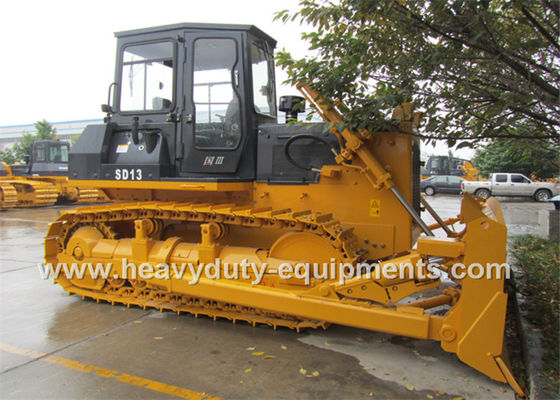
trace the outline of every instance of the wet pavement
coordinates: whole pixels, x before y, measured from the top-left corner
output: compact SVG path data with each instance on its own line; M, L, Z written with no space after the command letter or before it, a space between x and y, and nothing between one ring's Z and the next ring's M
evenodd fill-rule
M41 278L37 265L43 258L42 242L49 222L55 219L59 211L68 206L0 212L0 399L77 398L81 399L132 398L136 399L169 398L208 399L213 397L232 398L324 398L342 399L379 398L442 399L460 397L479 399L514 399L511 390L459 362L455 355L443 352L437 342L417 340L340 326L301 333L284 329L275 330L266 327L188 316L85 301L76 296L67 296L61 287ZM507 220L531 230L538 220L530 221L533 210L551 205L506 200L503 204ZM460 197L436 196L427 199L444 218L455 216L459 209ZM526 220L519 221L519 214L525 215Z
M524 198L502 197L498 197L506 224L508 229L508 238L524 234L538 234L538 214L540 210L554 210L554 203L546 202L536 202L531 199ZM437 195L433 196L426 196L424 197L441 218L444 219L456 217L460 210L461 202L462 197L457 195ZM422 212L422 217L427 224L435 223L435 221L427 212ZM460 224L456 224L456 229L461 230L463 226ZM435 232L442 236L441 230Z

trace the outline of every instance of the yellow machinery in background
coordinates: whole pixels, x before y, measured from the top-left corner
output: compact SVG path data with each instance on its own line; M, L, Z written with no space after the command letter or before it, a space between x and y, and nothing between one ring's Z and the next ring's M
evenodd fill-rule
M469 181L477 181L481 179L479 175L479 170L475 167L474 167L470 161L465 161L460 167L464 173L462 176L465 179Z
M57 203L85 203L109 201L100 190L89 188L80 188L69 183L68 178L64 176L41 177L29 176L14 176L11 171L11 167L3 163L8 175L0 177L0 210L6 210L12 208L39 207L51 206Z
M444 282L427 274L428 264L445 273L455 265L505 263L507 232L498 202L464 196L459 217L442 221L427 203L423 204L438 222L429 226L420 219L419 148L413 134L420 118L409 103L398 107L393 114L394 129L381 132L338 130L343 116L337 107L307 86L299 88L331 127L330 134L323 125L277 124L272 54L276 41L253 26L184 24L118 33L118 59L112 105L104 105L106 124L88 126L70 153L70 175L73 185L102 189L115 204L66 210L50 225L45 241L46 263L111 263L113 268L108 279L87 273L83 278L61 275L55 281L70 293L99 301L159 309L293 329L325 327L333 323L440 342L443 349L456 354L465 363L499 382L506 382L522 394L502 356L507 297L502 276L475 279L468 276ZM191 271L164 277L159 274L165 265L190 263L196 267L216 263L221 277L204 276L194 285ZM341 270L326 276L312 265L357 265L374 262L373 276L356 274L341 281ZM256 282L256 274L228 279L232 266L244 262L264 268L262 279ZM405 265L425 265L404 278L375 277L376 270L394 264L397 277ZM292 96L281 98L280 107L293 121L305 99ZM134 80L127 71L153 68L159 67L158 81ZM146 276L132 275L123 261L133 265L134 273L146 262L157 268ZM286 276L281 272L285 264L303 267L306 277ZM154 87L152 99L144 97L146 87Z
M59 203L85 203L103 201L108 201L101 190L96 189L79 187L69 183L67 175L68 167L68 158L69 144L58 140L37 140L32 147L32 155L29 163L24 165L18 164L10 166L2 162L3 169L0 178L0 209L4 210L16 207L39 207L50 206Z
M44 182L39 180L35 180L20 176L13 176L11 168L6 163L2 163L8 175L0 177L0 184L1 198L0 209L4 210L16 207L38 207L54 205L58 199L58 192L56 187L49 182Z

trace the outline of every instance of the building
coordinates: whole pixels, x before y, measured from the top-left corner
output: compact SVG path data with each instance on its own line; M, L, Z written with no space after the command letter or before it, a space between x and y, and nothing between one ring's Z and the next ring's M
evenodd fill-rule
M16 142L20 141L24 134L35 134L36 130L33 122L31 124L0 126L0 149L11 148ZM59 139L65 141L69 141L71 137L81 134L86 126L90 124L103 123L103 119L90 119L86 120L67 121L55 122L50 122L52 126L56 129L56 134Z

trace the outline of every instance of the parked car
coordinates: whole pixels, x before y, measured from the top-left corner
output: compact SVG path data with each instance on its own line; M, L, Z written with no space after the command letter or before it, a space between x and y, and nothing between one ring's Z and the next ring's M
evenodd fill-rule
M422 180L420 183L420 190L424 192L426 195L431 196L437 193L443 193L460 194L462 190L462 183L466 180L460 177L449 175L438 175Z
M558 183L540 182L534 182L522 174L516 173L494 173L488 181L464 181L462 184L463 191L480 197L486 199L492 196L500 196L531 197L538 201L546 201L560 193L560 187Z

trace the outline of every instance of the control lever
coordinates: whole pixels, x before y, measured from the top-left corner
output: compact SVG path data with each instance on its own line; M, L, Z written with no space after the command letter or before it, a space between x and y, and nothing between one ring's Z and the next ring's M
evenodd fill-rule
M139 118L137 117L133 117L132 122L132 126L131 131L132 139L135 145L138 145L139 141L139 134L138 136L139 128L139 123L138 125Z

